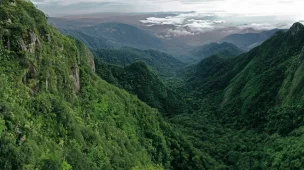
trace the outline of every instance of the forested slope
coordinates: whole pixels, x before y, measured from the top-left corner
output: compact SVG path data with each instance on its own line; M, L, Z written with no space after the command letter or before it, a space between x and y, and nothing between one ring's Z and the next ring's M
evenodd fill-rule
M124 67L114 65L110 65L96 60L96 72L100 77L108 82L117 86L118 87L126 90L132 94L136 95L139 99L143 101L152 107L157 109L165 115L171 116L187 112L188 108L184 100L178 92L168 87L155 72L152 71L144 62L140 61Z
M184 137L174 130L170 124L166 123L157 110L153 109L139 100L134 96L107 83L101 79L94 73L95 67L92 54L82 43L71 38L63 36L55 29L47 24L46 16L28 1L18 0L13 1L3 0L0 4L0 125L0 169L92 169L202 169L215 166L216 160L194 148Z
M210 56L215 55L222 57L234 57L239 55L243 53L244 51L240 49L236 46L233 44L224 42L219 44L217 43L212 43L202 46L194 48L190 53L197 57L198 57L199 61Z
M216 56L209 57L198 64L187 68L182 74L186 82L183 85L184 92L188 102L194 110L194 113L190 115L179 115L171 119L189 138L195 146L204 150L207 146L214 149L207 151L210 155L218 160L222 160L227 169L304 169L303 156L304 150L302 146L304 120L303 111L303 89L302 85L303 65L304 27L301 23L296 23L286 32L279 32L261 45L246 53L234 58L224 58Z
M94 55L97 59L106 63L111 64L122 66L126 66L134 63L140 61L144 62L146 64L155 71L162 77L165 78L169 78L175 76L177 72L187 65L176 59L172 56L168 54L161 52L153 50L143 50L132 48L123 48L121 49L101 49L93 50Z

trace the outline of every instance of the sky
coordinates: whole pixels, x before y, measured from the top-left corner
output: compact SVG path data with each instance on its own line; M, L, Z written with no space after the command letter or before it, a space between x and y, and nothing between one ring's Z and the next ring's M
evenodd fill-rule
M174 26L174 28L166 30L164 34L160 35L160 38L170 38L174 37L200 34L219 29L226 29L223 31L230 31L227 28L233 27L232 31L236 29L241 29L252 28L256 30L268 30L276 28L285 29L290 27L295 22L304 22L304 13L302 8L304 7L304 0L31 0L40 9L51 16L59 16L100 13L105 12L124 13L159 12L176 12L176 15L171 15L159 17L155 16L148 17L140 21L144 26L167 25Z
M303 10L304 2L303 0L32 0L38 7L51 16L54 16L70 14L79 14L101 12L156 12L179 11L192 11L208 13L236 14L243 15L265 15L288 16L292 17L296 20L304 19L304 14Z

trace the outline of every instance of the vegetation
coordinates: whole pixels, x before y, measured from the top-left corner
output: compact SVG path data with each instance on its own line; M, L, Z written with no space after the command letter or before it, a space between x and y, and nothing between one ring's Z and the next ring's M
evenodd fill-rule
M210 56L216 55L222 57L234 57L239 55L243 53L243 51L233 44L224 42L224 43L219 44L215 43L208 44L200 47L197 47L191 51L191 54L197 57L199 61Z
M233 58L223 58L216 56L209 57L198 64L187 68L182 74L186 82L182 84L181 88L185 90L185 97L194 110L194 114L190 115L180 115L170 120L179 126L180 130L184 132L196 147L203 149L207 146L213 149L206 152L220 162L221 159L225 169L303 169L302 159L301 155L304 151L301 147L301 141L303 136L302 131L304 123L303 118L303 109L302 104L303 93L301 85L302 79L301 73L303 66L304 26L299 23L295 23L288 32L279 32L260 46L240 56Z
M166 115L174 115L178 114L185 113L187 109L185 102L177 92L166 86L158 76L143 62L137 62L123 68L118 66L105 64L97 60L95 61L96 67L96 73L103 79L110 83L115 85L120 88L124 89L133 94L137 95L138 98L154 108L157 108L158 110Z
M142 50L130 48L125 48L121 49L102 49L94 50L93 52L97 59L106 63L122 66L126 66L138 61L142 61L152 68L155 71L162 77L164 78L168 78L176 75L177 72L182 69L185 65L185 64L174 58L174 57L162 52L151 50Z
M91 51L79 41L62 35L55 29L47 24L46 16L29 2L22 0L1 0L0 6L0 169L61 169L65 170L76 169L179 169L183 170L202 169L303 169L303 141L304 123L303 92L304 26L298 22L287 32L279 32L260 46L246 53L236 57L211 56L197 64L186 68L182 73L177 71L183 64L175 61L163 53L131 49L117 50L98 50L96 64ZM168 86L157 76L157 72L167 78L179 73L181 77L167 79ZM117 61L122 66L112 65L101 61Z
M3 0L0 5L1 27L0 36L1 40L0 53L0 169L107 169L205 169L205 162L210 162L214 160L198 150L181 135L173 129L171 125L164 120L158 112L128 93L113 86L100 79L93 71L95 70L92 55L88 49L80 42L62 35L55 29L47 25L46 17L29 2L21 0L11 1Z

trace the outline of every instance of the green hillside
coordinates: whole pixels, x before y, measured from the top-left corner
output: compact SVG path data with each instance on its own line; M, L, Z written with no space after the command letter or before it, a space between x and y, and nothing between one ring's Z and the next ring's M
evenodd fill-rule
M234 57L239 55L243 53L243 50L239 49L238 47L231 43L227 43L225 42L220 44L216 43L213 43L209 44L199 47L197 47L189 52L193 55L197 57L199 61L210 56L215 55L222 57Z
M157 74L152 71L145 63L140 61L125 67L121 67L113 65L109 65L96 60L96 73L103 79L110 83L115 85L120 88L124 89L131 93L136 95L139 99L143 101L152 107L157 109L161 112L165 114L170 116L186 112L187 108L185 102L177 92L171 89L164 84Z
M212 149L206 152L220 162L221 159L226 168L231 169L304 169L303 156L304 150L302 146L304 121L303 110L303 93L301 84L302 79L304 36L304 26L299 23L295 23L288 32L279 32L274 36L259 46L245 54L232 58L223 58L216 56L209 57L198 64L187 68L182 75L186 81L183 88L187 100L195 111L190 115L180 115L171 119L197 148L205 149L207 146Z
M124 48L120 49L101 49L95 50L93 51L94 55L97 59L106 63L111 64L122 66L126 66L131 64L135 62L142 61L152 68L155 71L162 77L170 77L175 76L178 71L182 69L185 65L185 64L180 61L176 59L172 56L168 54L161 52L153 50L142 50L131 48Z
M233 117L244 126L252 126L256 128L265 128L267 116L267 112L277 106L282 107L297 106L301 105L302 92L299 83L301 83L301 76L298 75L301 71L302 49L304 44L302 24L296 23L287 33L280 32L265 42L260 46L240 56L233 58L223 58L215 56L205 59L197 65L191 67L186 71L187 83L187 88L191 88L194 93L200 92L212 98L219 97L212 103L216 106L220 108L220 112L225 113L227 121L234 121Z
M304 168L303 156L304 152L303 80L304 46L304 26L299 23L294 24L288 32L279 32L259 46L248 52L236 57L229 57L213 55L192 66L180 71L184 64L163 53L149 50L139 50L127 48L122 50L105 49L96 51L96 58L82 42L62 35L54 28L47 24L47 17L30 2L23 0L1 0L0 5L0 169L10 170L21 169L65 170L102 169L158 170L162 169L191 170L218 169L240 170L247 169L263 170L274 169L288 169L299 170ZM158 77L158 73L167 79L167 85Z
M65 169L161 169L202 169L215 166L217 162L209 156L196 149L169 124L165 122L156 109L151 108L132 95L109 84L102 80L94 73L95 67L93 57L89 50L80 42L62 35L55 29L47 25L46 16L35 8L30 2L19 0L14 1L2 0L0 6L0 36L1 40L0 51L0 156L0 169Z

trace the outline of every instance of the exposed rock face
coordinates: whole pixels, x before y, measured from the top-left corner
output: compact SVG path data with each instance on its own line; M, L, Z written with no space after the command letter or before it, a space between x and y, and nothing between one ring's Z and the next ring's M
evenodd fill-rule
M94 57L91 52L88 51L88 55L87 53L88 59L88 63L90 66L92 71L95 72L96 71L95 66Z
M22 38L19 38L18 42L20 46L23 51L27 51L27 46L23 40Z
M71 67L71 73L70 77L73 81L74 85L74 90L77 94L80 90L80 83L79 70L78 66L75 66Z
M33 31L29 31L28 35L29 41L28 39L29 43L30 44L26 44L24 40L21 38L19 38L18 43L23 51L26 51L30 53L35 53L35 51L36 45L40 45L40 42L38 38L34 32Z

